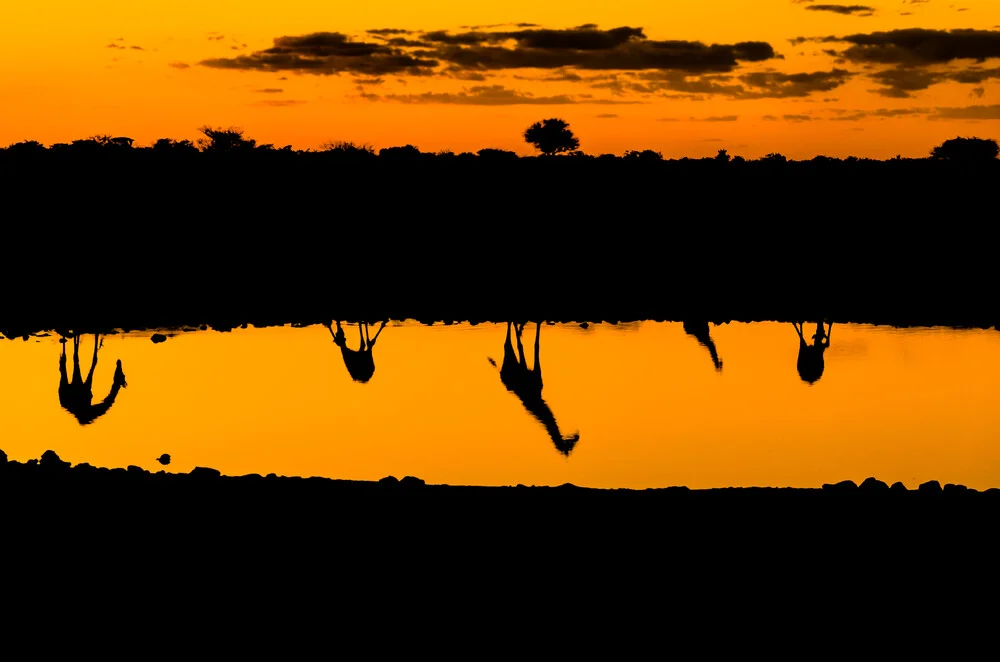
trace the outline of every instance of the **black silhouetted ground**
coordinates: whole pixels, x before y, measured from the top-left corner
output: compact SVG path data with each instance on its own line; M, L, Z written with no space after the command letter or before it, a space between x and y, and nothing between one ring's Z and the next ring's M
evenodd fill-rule
M713 650L786 647L859 645L890 640L894 648L916 645L914 627L949 637L958 622L965 631L990 614L974 596L989 595L995 561L993 541L1000 491L973 492L956 486L900 491L874 481L812 489L598 490L572 488L428 486L416 478L370 482L267 476L227 477L205 467L184 474L68 465L49 450L38 462L0 462L5 600L19 618L33 617L83 630L71 646L149 633L149 646L164 647L193 639L231 650L277 644L283 651L315 646L367 646L408 652L425 647L485 650L532 649L556 636L561 650L591 649L600 642L622 653L692 637Z
M993 215L988 196L1000 178L1000 160L967 165L935 160L839 160L719 162L713 159L669 161L602 157L488 158L473 156L356 157L271 150L235 158L207 154L154 158L149 150L134 150L126 155L0 159L6 246L10 249L0 327L38 330L65 327L158 327L368 319L468 320L817 319L912 324L992 325L998 318L994 293L996 252L989 226Z

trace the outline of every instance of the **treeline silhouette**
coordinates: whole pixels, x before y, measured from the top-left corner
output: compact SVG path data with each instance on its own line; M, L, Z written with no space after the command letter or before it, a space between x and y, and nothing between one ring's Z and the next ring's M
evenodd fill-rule
M953 158L956 145L982 151L983 142L952 143L925 159L816 159L795 162L776 155L747 161L721 153L714 158L667 160L648 150L617 156L588 156L573 150L554 156L524 157L494 149L470 154L426 154L409 145L378 150L342 142L314 152L262 145L238 130L204 128L197 143L164 139L144 148L125 137L96 137L58 147L22 142L0 151L7 280L0 323L24 328L145 327L338 319L496 320L763 319L833 318L860 322L978 324L998 317L991 292L997 254L984 226L994 215L989 197L1000 175L1000 159L983 157ZM568 145L545 137L539 150Z
M410 144L376 149L368 144L343 141L325 143L320 149L297 150L288 145L279 148L272 144L259 144L242 129L201 127L202 138L195 141L160 138L148 146L136 145L133 138L100 135L47 146L37 141L29 140L0 147L0 163L13 164L38 162L55 163L62 161L113 162L127 161L133 164L222 162L232 164L237 161L270 162L312 166L346 164L353 165L402 162L426 166L458 164L469 166L474 164L497 165L541 160L549 167L592 162L596 164L627 163L664 163L690 167L736 167L757 165L830 166L835 164L852 166L882 164L898 167L903 164L934 162L966 166L995 167L1000 147L993 139L957 137L936 146L923 158L896 158L883 160L852 156L841 158L820 155L804 160L793 160L775 151L754 160L730 154L728 149L719 149L715 157L664 159L662 153L651 149L627 150L621 155L606 153L594 155L578 150L579 142L565 124L552 126L555 135L546 135L547 126L537 122L525 132L525 140L541 151L541 156L522 156L513 151L493 148L457 153L450 151L425 152Z

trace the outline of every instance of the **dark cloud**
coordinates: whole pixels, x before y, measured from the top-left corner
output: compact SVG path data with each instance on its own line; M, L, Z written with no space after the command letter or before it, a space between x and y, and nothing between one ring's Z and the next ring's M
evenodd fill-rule
M301 100L281 99L269 99L254 102L250 105L274 107L288 107L303 104L306 102Z
M594 117L604 119L611 119L620 117L616 114L612 113L600 113L602 114L598 114Z
M973 120L1000 120L1000 105L975 105L977 106L959 107L944 107L936 108L934 114L929 117L929 119L936 120L950 119Z
M781 117L785 120L792 122L803 122L812 121L814 118L811 116L803 114L786 114Z
M253 90L253 92L263 94L278 94L283 93L283 89L279 88L264 88L260 89Z
M879 95L892 98L910 98L913 92L924 90L933 85L945 82L954 82L962 84L979 85L986 81L993 79L1000 79L1000 67L989 69L977 67L946 71L933 71L927 68L915 67L898 67L869 74L869 77L881 86L874 91Z
M596 104L602 105L617 104L630 104L639 102L597 99L584 95L574 95L536 96L507 88L501 85L474 86L465 91L457 93L444 93L430 92L413 94L363 95L370 100L384 100L405 103L497 106L512 105L545 105Z
M834 69L830 71L791 73L771 71L753 72L741 75L715 74L691 76L682 72L645 72L589 78L592 87L606 89L617 95L629 93L650 94L665 92L677 92L688 95L718 95L736 99L797 98L806 97L816 92L828 92L848 82L855 74L846 70Z
M186 63L177 61L178 62L172 62L167 65L171 67L178 69L186 69L192 66Z
M987 59L1000 57L1000 31L967 29L939 30L914 28L866 34L857 34L840 37L796 38L793 42L809 41L838 42L851 44L838 55L854 63L865 64L921 65L950 63L956 60L969 59L982 62Z
M381 85L385 82L383 78L356 78L354 82L358 85L369 85L374 86Z
M269 71L291 71L324 75L351 73L373 76L385 74L404 73L411 75L428 75L440 64L432 59L417 57L400 49L386 44L357 41L342 33L322 32L299 36L278 37L271 48L232 58L217 58L204 60L199 64L209 67L227 69Z
M405 29L387 28L381 28L379 29L370 29L366 31L369 34L379 36L385 36L406 35L413 34L413 31Z
M823 4L818 4L805 7L806 10L815 11L821 11L835 13L843 15L852 15L866 17L874 15L875 8L864 5L845 5Z
M697 73L733 71L741 62L759 62L779 57L767 42L744 42L728 45L715 44L709 45L694 41L660 41L647 39L642 28L622 27L602 30L591 24L568 29L526 29L510 31L473 31L452 33L442 30L422 33L419 39L433 43L435 47L418 54L464 68L484 71L529 68L551 69L568 68L587 70L671 70Z
M985 94L985 87L976 87L971 90L970 95L979 98L983 98Z
M714 123L719 122L733 122L738 121L739 117L736 115L728 115L724 116L709 116L701 118L692 116L685 119L681 118L672 118L670 117L657 119L656 121L665 122L687 121L698 122L710 122Z
M884 119L927 115L933 112L929 109L923 108L900 108L898 109L879 109L870 111L858 110L830 109L830 111L834 115L828 119L835 121L857 121L868 118L877 118Z

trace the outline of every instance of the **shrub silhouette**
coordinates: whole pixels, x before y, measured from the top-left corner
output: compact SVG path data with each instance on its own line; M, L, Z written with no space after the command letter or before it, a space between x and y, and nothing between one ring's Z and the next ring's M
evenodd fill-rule
M761 158L761 161L767 163L787 163L787 158L783 155L779 153L770 153L765 156Z
M532 145L544 155L549 156L561 153L576 151L579 147L579 141L572 133L567 122L557 118L551 118L534 123L522 134L526 142Z
M161 138L154 142L152 147L153 153L158 155L182 157L185 156L191 156L198 153L197 147L190 140L174 140L167 138Z
M256 141L245 137L243 130L239 128L219 129L203 126L198 129L205 137L198 140L198 145L202 151L210 153L231 154L243 153L253 150L256 145Z
M335 154L339 156L345 156L365 158L375 156L375 150L370 144L357 144L351 141L332 141L323 144L321 149L325 152Z
M624 154L624 158L629 160L652 161L663 161L662 153L648 149L640 151L632 150L627 150Z
M412 145L406 145L384 148L380 149L378 155L379 159L412 160L420 158L422 154L418 148Z
M519 158L515 152L500 149L490 148L479 149L477 153L478 157L494 161L513 161Z
M936 146L931 152L931 158L938 160L946 160L960 162L976 162L996 159L1000 151L1000 147L995 140L990 139L970 138L957 137L946 141L940 145Z
M726 149L720 149L714 159L717 162L724 163L728 163L731 158Z

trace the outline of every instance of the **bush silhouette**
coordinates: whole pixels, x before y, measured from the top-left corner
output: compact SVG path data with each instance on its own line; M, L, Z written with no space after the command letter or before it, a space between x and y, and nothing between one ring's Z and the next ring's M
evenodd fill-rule
M253 150L256 145L256 140L244 137L244 130L237 128L217 129L205 126L198 129L205 137L198 140L198 145L203 151L211 153L231 154L242 153Z
M532 145L544 155L549 156L561 153L576 151L579 147L579 141L570 130L567 122L557 118L551 118L534 123L522 134L526 142Z
M376 156L373 146L366 144L357 144L351 141L333 141L322 144L322 148L323 152L335 154L339 156L365 158Z
M478 157L493 161L515 161L520 157L514 152L500 149L490 148L479 149L477 153Z
M970 138L957 137L946 141L932 150L931 155L932 159L965 162L976 162L996 159L1000 151L1000 147L995 140L990 139Z
M650 161L663 161L662 153L656 151L647 149L647 150L638 151L634 150L627 150L624 154L623 158L631 160Z
M422 154L416 146L408 145L383 148L379 150L378 155L379 159L414 160L420 158Z
M731 158L726 149L720 149L714 159L717 162L724 163L728 163Z
M154 154L168 156L191 156L199 152L197 148L190 140L174 140L167 138L161 138L154 142L152 149Z

